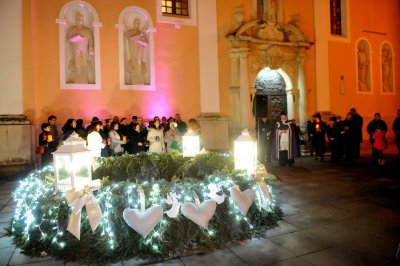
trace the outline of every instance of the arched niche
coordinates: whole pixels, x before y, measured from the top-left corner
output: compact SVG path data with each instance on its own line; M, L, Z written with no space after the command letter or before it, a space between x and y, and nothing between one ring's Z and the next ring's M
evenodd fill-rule
M153 26L153 22L151 17L147 11L142 8L134 6L131 6L124 9L120 14L118 22L115 27L118 29L119 47L119 59L120 81L120 88L126 90L155 90L155 78L154 55L154 33L156 30Z
M394 64L395 60L394 59L393 46L388 42L386 41L381 44L380 51L380 73L381 78L380 82L381 86L381 93L383 94L387 94L391 95L395 94L395 89L394 68Z
M101 89L100 61L100 52L99 29L102 25L98 18L96 11L89 3L79 0L69 2L62 7L60 12L59 17L56 21L59 25L60 77L60 87L63 89Z
M356 43L356 64L357 72L356 70L357 78L357 93L365 93L372 94L372 76L371 71L372 73L371 54L371 45L367 39L361 38Z

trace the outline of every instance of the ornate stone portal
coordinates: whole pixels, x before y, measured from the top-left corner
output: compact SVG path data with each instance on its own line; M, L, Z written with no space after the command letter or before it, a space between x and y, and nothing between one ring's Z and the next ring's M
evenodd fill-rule
M255 124L252 112L253 101L257 92L256 85L257 76L266 68L277 71L282 77L286 85L287 108L289 119L295 119L300 126L305 126L306 120L306 96L304 70L305 52L311 45L307 38L297 25L297 17L293 16L293 20L286 24L282 23L282 1L258 0L258 19L247 22L243 21L243 15L241 9L237 7L234 17L236 21L236 26L226 37L231 45L230 53L231 61L231 122L231 134L235 135L240 133L243 128L254 128Z

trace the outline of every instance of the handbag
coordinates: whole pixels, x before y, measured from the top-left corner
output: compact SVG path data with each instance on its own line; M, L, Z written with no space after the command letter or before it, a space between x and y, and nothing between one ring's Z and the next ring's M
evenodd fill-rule
M44 154L44 146L37 146L35 150L35 153L38 154Z

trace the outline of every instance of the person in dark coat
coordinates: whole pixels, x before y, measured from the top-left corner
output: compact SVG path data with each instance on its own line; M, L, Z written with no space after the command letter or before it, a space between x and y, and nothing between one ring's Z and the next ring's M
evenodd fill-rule
M45 166L49 164L53 161L53 156L52 154L57 148L56 142L52 135L51 131L51 127L50 123L44 123L41 125L42 133L39 135L38 140L39 146L40 146L44 147L44 152L42 155L42 166Z
M340 132L339 124L336 123L336 117L331 117L328 124L326 128L326 133L331 153L331 161L335 163L336 163L340 162L341 156L340 158L341 153Z
M398 153L398 159L400 162L400 109L398 109L397 112L397 117L394 121L392 127L393 130L395 135L395 141L397 145Z
M273 148L273 154L274 158L279 160L279 165L283 166L287 164L290 166L294 164L294 159L300 155L299 150L299 146L297 133L296 126L292 121L288 121L286 114L281 114L280 119L276 124L274 135Z
M178 112L175 116L175 120L177 121L175 121L177 124L177 129L181 136L183 136L187 131L187 126L186 122L182 121L181 117L179 113Z
M313 130L314 139L314 143L316 154L315 160L318 160L323 161L324 159L325 147L325 143L326 125L321 119L321 114L317 113L315 118L315 122Z
M307 120L307 128L308 140L308 144L310 151L310 156L313 156L315 151L314 142L314 134L313 136L314 129L315 117L313 114L308 122Z
M256 127L258 146L258 159L261 163L265 165L267 161L268 162L271 162L272 148L273 139L274 133L274 124L269 120L267 116L263 116L263 117L257 119Z
M77 123L75 119L70 119L72 118L68 119L64 126L62 128L63 134L61 138L63 142L64 141L74 132L76 132L76 129Z
M351 111L350 113L349 111L346 116L346 119L341 122L341 134L343 142L344 152L344 160L349 161L353 160L355 151L355 146L354 144L356 140L354 132L354 128Z
M81 138L86 139L86 133L83 123L83 119L78 119L76 122L76 132Z
M128 141L126 145L125 144L126 150L129 154L135 154L146 151L145 150L145 142L146 140L141 132L141 127L138 123L133 126L135 127L130 129L128 133L128 137L129 143Z
M353 129L354 136L356 140L354 143L354 150L353 148L354 153L354 157L355 159L359 159L360 157L360 143L364 142L363 141L362 129L363 125L363 119L357 112L355 108L351 108L350 111L352 115L352 119Z

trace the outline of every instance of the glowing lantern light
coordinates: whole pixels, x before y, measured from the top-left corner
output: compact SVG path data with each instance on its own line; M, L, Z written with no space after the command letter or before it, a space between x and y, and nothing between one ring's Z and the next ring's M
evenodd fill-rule
M186 157L195 157L200 151L200 136L197 134L196 134L189 130L182 138L183 156Z
M72 188L83 188L86 184L92 180L91 169L92 162L91 153L85 146L85 141L75 133L70 136L53 154L55 173L55 186L56 190L64 192Z
M244 129L241 134L234 142L234 159L235 169L240 170L246 170L248 174L254 173L256 169L257 157L257 143L251 137L248 130Z

